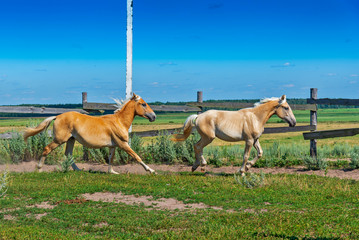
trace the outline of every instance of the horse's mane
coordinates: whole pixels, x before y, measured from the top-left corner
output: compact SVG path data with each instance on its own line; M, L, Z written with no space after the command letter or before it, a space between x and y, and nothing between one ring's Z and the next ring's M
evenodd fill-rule
M115 113L121 110L132 98L132 96L124 100L117 99L113 98L113 100L114 100L116 104L113 105L117 108L114 112ZM137 95L135 100L138 101L141 97Z
M262 104L272 101L278 101L281 99L276 97L270 97L272 98L267 98L260 100L261 101L256 103L255 102L254 107L256 107Z

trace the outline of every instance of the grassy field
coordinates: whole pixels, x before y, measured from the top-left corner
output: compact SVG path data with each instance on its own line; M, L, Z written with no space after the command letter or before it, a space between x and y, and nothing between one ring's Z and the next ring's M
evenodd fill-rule
M180 174L138 175L113 175L79 172L67 173L37 173L11 174L11 184L6 196L0 199L0 239L205 239L358 239L359 189L358 183L354 181L312 176L286 175L266 175L264 185L258 188L250 189L238 184L232 175L222 176L184 173ZM131 194L137 196L151 196L155 199L175 199L186 204L201 203L208 207L200 209L195 207L182 210L156 209L156 205L147 206L143 204L128 205L124 203L93 201L86 201L81 194L97 192Z
M253 189L249 189L237 183L233 175L221 175L194 173L185 173L173 174L161 172L157 175L133 175L129 174L113 175L83 172L68 172L34 173L10 173L8 192L0 198L0 239L264 239L359 239L358 225L359 185L357 181L304 175L265 175L264 185ZM261 166L284 166L301 163L298 159L309 152L309 142L304 140L300 133L266 134L261 137L261 144L264 150L264 157L256 163ZM183 149L188 145L188 152L192 147L196 136L192 136L187 144L169 149L170 141L163 136L158 138L133 139L140 155L148 163L165 155L169 157L175 151ZM359 109L325 109L318 112L318 130L359 127ZM240 165L243 143L228 143L216 140L204 152L210 165ZM347 159L352 151L358 151L359 135L351 137L318 140L319 152L336 159ZM190 114L186 113L159 114L155 123L150 123L144 119L136 118L133 127L134 131L180 127ZM135 204L120 203L115 201L96 201L88 200L82 195L86 193L116 194L121 193L126 197L133 196L139 199L144 196L150 196L154 199L152 204L139 203ZM40 122L42 118L33 120L25 119L0 119L0 132L21 131L27 126ZM27 146L21 140L13 141L12 147L6 150L11 153L25 151L29 145L37 148L30 151L36 155L41 153L47 137L32 138ZM188 207L184 209L174 209L159 208L157 200L164 202L180 201ZM295 111L298 124L307 125L309 121L309 111ZM46 163L58 164L64 149L60 149L51 155ZM266 127L287 126L274 116ZM82 159L82 147L76 144L74 155ZM107 153L99 150L94 153L103 163L103 158ZM348 163L338 160L335 167L347 167ZM179 160L165 159L161 162L174 163ZM4 154L13 162L16 155ZM5 151L5 145L0 145L0 155ZM118 152L117 158L124 154ZM219 154L226 156L220 159Z

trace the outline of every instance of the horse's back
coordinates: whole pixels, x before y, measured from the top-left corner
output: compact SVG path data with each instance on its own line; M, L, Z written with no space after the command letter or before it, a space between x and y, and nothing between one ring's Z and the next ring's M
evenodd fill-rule
M76 112L67 112L58 116L54 124L55 135L60 138L66 138L70 136L74 137L78 141L82 144L89 147L96 147L111 146L113 145L112 138L113 126L115 125L110 121L110 117L107 121L101 117L90 116Z
M253 126L256 125L253 113L248 109L244 109L237 111L230 111L210 110L198 116L197 125L197 129L200 133L204 133L210 137L214 137L214 136L226 141L240 141L251 137L254 131L256 131Z

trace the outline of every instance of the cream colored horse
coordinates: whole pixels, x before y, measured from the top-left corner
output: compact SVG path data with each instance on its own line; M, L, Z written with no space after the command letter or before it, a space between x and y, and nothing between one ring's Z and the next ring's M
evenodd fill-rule
M296 124L296 119L290 107L286 101L286 96L284 95L280 98L270 98L262 100L252 108L248 108L237 111L226 111L210 110L198 115L193 115L189 116L184 124L184 133L174 135L173 141L183 141L188 138L194 125L202 138L194 145L196 160L192 167L192 171L195 171L200 164L203 168L207 163L203 156L203 148L212 142L215 137L226 141L233 142L243 140L245 141L245 148L242 167L239 170L243 175L249 168L253 166L258 159L262 156L263 152L259 142L259 138L263 132L265 123L275 114L279 117L284 120L293 128ZM257 156L251 161L247 162L249 157L252 146L254 146L257 151Z
M125 101L120 106L118 102L118 108L113 114L101 116L92 116L81 114L77 112L68 112L55 116L47 118L35 128L29 128L25 130L24 136L25 142L28 137L36 135L46 129L54 119L53 134L53 141L45 147L38 165L39 172L47 155L58 146L66 142L65 156L72 155L73 148L76 140L86 147L93 148L110 147L110 152L108 173L118 174L112 168L112 163L115 152L115 146L122 149L141 164L145 170L154 173L154 170L147 166L135 152L131 148L128 143L129 139L128 131L133 121L135 116L140 116L146 118L151 122L155 121L156 115L147 103L140 97L140 96L134 95ZM75 163L72 166L74 170L79 170Z

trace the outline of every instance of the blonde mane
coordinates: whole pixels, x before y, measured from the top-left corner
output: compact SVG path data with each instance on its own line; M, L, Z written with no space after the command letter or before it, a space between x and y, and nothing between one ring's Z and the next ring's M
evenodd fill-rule
M124 100L120 99L122 100L118 99L112 98L115 102L116 104L113 105L117 108L114 112L115 113L121 110L132 98L132 96ZM141 99L141 97L137 95L135 101L137 101Z
M256 107L262 104L272 101L279 101L280 99L281 98L273 97L271 98L267 98L260 100L261 101L256 103L255 102L254 107Z

